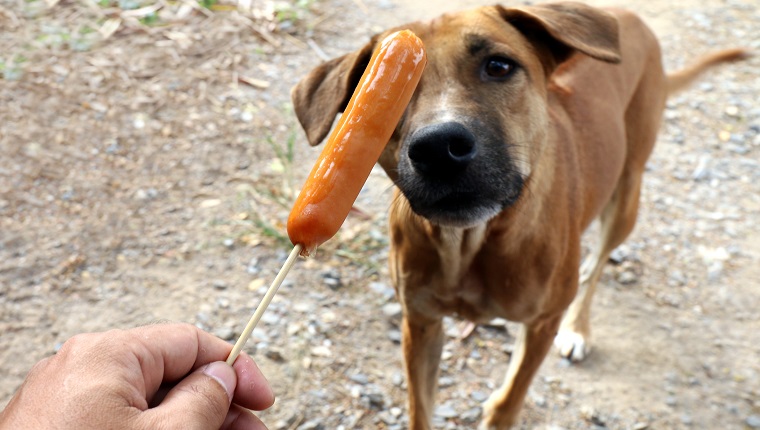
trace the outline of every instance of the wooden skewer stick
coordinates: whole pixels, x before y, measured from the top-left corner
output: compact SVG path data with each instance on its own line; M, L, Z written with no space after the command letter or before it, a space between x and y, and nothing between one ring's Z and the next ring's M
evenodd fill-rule
M296 244L287 259L263 297L234 346L226 361L229 365L233 364L268 306L291 268L294 264L303 247L301 244Z

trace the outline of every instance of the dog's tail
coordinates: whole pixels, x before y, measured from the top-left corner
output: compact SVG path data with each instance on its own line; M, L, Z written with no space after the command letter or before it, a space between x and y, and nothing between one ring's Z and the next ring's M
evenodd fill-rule
M740 48L717 51L704 55L688 66L680 70L667 75L668 85L668 95L674 94L686 88L704 71L716 65L723 63L736 61L748 58L752 55L748 50Z

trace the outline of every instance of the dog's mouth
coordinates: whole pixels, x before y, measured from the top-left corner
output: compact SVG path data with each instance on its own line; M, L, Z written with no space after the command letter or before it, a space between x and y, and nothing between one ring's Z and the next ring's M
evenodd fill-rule
M397 184L414 212L436 224L460 227L470 227L487 221L512 204L519 198L525 181L514 166L504 143L481 133L477 135L460 123L442 123L424 127L414 132L404 142L399 160Z
M519 184L511 184L505 192L495 195L484 188L478 191L458 191L446 192L447 184L439 182L437 184L423 185L418 180L413 184L408 183L399 185L414 212L436 224L463 228L475 226L491 219L507 207L511 206L519 197L522 187L522 181L519 177L515 179ZM431 192L430 188L434 188L439 192Z
M478 196L476 192L455 192L447 195L435 202L435 206L440 210L452 212L457 212L477 204Z
M443 197L427 205L422 205L417 202L412 204L412 208L419 214L439 224L461 227L469 227L491 218L501 209L496 205L483 204L477 192L454 192Z

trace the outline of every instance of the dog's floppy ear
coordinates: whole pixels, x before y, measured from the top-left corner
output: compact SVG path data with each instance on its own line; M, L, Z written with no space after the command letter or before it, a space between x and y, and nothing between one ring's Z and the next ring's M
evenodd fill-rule
M621 61L619 45L619 29L617 19L611 14L602 10L581 3L571 2L561 2L514 8L496 7L504 19L532 40L541 38L554 56L555 64L561 63L575 50L597 59L612 63L617 63Z
M372 53L377 40L376 35L364 47L357 51L328 61L318 66L294 86L290 93L296 115L306 134L310 145L318 145L328 134L337 114L343 111L347 105L359 81L371 58Z

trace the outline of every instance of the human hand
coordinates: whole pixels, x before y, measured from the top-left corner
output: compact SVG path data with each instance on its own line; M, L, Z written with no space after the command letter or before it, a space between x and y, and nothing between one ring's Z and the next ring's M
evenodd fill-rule
M241 353L232 367L223 362L233 346L189 324L158 324L127 330L113 330L103 333L77 335L66 342L56 354L37 363L0 416L0 429L43 428L70 429L250 429L261 430L266 428L262 422L246 409L263 410L274 404L274 396L268 383L250 356Z

